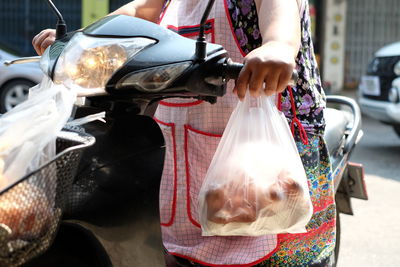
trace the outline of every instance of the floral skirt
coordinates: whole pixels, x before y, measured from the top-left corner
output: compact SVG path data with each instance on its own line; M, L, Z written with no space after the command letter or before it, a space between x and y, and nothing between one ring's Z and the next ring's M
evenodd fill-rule
M282 234L278 235L279 244L277 250L268 260L257 265L258 266L304 266L319 265L318 263L326 262L333 253L335 245L336 207L335 209L333 178L331 171L328 151L323 137L319 135L308 135L309 144L305 145L299 141L295 141L306 172L308 179L309 188L314 210L314 213L306 228L308 233L300 234Z

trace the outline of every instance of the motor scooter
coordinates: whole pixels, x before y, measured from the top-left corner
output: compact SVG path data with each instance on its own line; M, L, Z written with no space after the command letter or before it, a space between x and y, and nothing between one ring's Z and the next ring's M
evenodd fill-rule
M214 1L210 0L202 18L197 40L188 39L150 22L122 15L106 17L81 30L67 33L64 20L52 2L47 0L58 17L56 42L45 51L40 60L42 71L56 83L62 83L67 87L77 88L80 99L74 117L79 118L106 110L106 123L95 121L80 127L65 129L57 140L59 154L50 162L0 193L0 198L20 184L43 175L43 184L49 175L57 175L57 183L53 186L57 192L56 205L60 215L53 219L46 234L23 243L10 241L10 232L0 224L0 266L97 266L164 266L164 251L161 240L159 211L158 204L160 182L165 154L165 143L161 130L152 117L159 101L170 97L189 98L215 103L225 92L228 80L237 78L243 65L231 61L227 52L221 45L206 43L204 35L205 23ZM338 106L326 110L327 127L326 134L333 170L338 212L352 213L350 197L366 198L362 165L349 163L349 157L360 137L361 117L357 104L349 98L337 96L328 96L328 102ZM340 111L339 105L350 106L350 111ZM21 63L23 59L8 63Z

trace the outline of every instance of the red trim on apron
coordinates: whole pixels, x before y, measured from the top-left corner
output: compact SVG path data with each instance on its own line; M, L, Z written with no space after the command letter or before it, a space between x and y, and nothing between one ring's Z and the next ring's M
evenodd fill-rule
M176 211L177 191L177 162L176 147L175 128L175 124L173 123L167 123L160 120L155 117L152 118L158 123L166 126L171 127L172 134L173 150L174 170L174 182L173 197L171 211L172 212L171 217L169 221L165 223L160 221L160 224L163 226L168 227L172 225L174 221Z
M179 33L180 30L185 29L192 29L199 28L200 26L200 24L195 24L197 25L183 26L177 27L173 25L167 25L167 28L170 29L175 32L182 36L187 37L189 37L198 36L199 32L199 30L187 33L182 33L184 34ZM214 43L215 43L215 26L214 28L215 21L214 19L210 19L206 21L206 26L209 22L211 24L211 28L204 31L205 34L211 34L211 42Z
M229 11L227 4L227 0L222 0L224 1L224 5L227 19L229 23L232 34L232 36L234 39L239 50L243 57L247 56L246 55L242 49L234 31L234 28L231 19Z
M208 266L223 267L250 267L260 263L268 259L269 258L278 250L280 242L280 236L284 236L281 234L278 235L278 236L276 248L264 257L253 262L245 264L212 264L201 261L187 256L183 255L177 253L169 252L169 254L186 259L191 261L196 262L200 264Z
M204 102L203 100L198 100L198 101L183 103L173 103L164 101L160 101L159 104L164 106L173 107L189 107L193 106L198 105Z
M196 129L193 128L189 125L185 125L185 129L190 130L197 133L208 136L215 137L222 137L222 135L220 134L215 134L206 132Z
M164 122L155 117L152 118L158 123L166 126L173 127L176 125L174 123L170 123Z
M201 225L193 218L191 213L190 196L190 177L189 168L188 143L188 129L190 129L190 126L186 125L184 125L185 130L184 135L184 144L185 158L186 178L186 204L188 217L191 223L195 226L201 229Z

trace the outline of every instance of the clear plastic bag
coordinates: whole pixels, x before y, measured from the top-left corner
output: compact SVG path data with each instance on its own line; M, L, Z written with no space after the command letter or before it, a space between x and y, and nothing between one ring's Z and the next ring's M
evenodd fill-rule
M55 141L57 134L62 128L67 121L71 113L76 96L74 92L60 85L56 85L49 79L46 76L41 83L36 86L31 88L28 99L0 117L0 190L14 183L30 172L35 170L41 165L47 162L55 156Z
M247 95L243 102L239 102L231 116L207 173L199 194L200 221L203 236L219 235L224 236L256 236L268 234L287 233L300 233L306 231L305 227L312 215L312 205L309 193L306 175L293 138L285 117L276 107L274 103L275 97L262 96L255 99Z

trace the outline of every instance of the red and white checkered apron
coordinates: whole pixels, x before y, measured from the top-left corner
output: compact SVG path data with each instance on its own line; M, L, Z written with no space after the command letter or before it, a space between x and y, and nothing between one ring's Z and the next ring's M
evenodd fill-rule
M224 97L218 99L217 103L212 105L206 102L184 99L170 99L161 102L156 113L155 117L163 132L167 146L167 150L160 192L160 210L163 244L170 253L202 264L220 266L245 265L249 266L265 260L273 253L277 246L277 235L272 235L257 237L201 237L201 229L198 221L198 194L207 170L229 117L237 103L237 96L232 94L232 84L230 84ZM186 30L198 27L208 1L192 0L172 0L166 10L159 24L174 30L185 29L187 38L198 34ZM223 45L229 52L231 58L237 62L242 62L243 58L232 30L226 0L216 0L208 20L208 24L213 26L206 29L208 41Z

